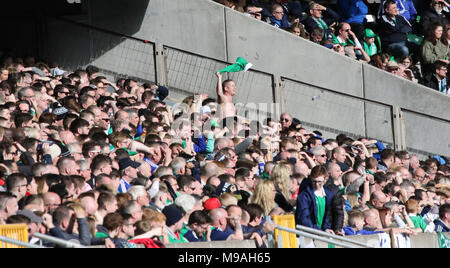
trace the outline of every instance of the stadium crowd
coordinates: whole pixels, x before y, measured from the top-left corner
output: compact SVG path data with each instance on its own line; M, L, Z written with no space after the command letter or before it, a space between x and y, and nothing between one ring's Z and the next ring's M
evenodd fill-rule
M344 135L325 140L320 132L304 129L300 120L283 113L280 118L267 118L264 122L250 121L237 115L233 100L238 88L233 80L222 81L222 75L217 73L217 100L205 95L196 95L185 99L183 103L170 106L165 103L169 90L161 86L139 83L131 79L120 79L114 84L101 75L99 69L93 66L67 73L56 66L50 67L32 57L23 58L3 56L0 83L0 224L27 223L31 243L56 246L32 237L37 232L72 241L78 241L84 246L105 245L110 248L144 246L150 248L164 247L167 243L253 239L259 247L267 247L274 230L273 216L294 214L297 224L341 235L369 234L391 230L412 235L422 232L447 232L450 226L450 167L447 159L438 156L422 161L407 152L395 152L378 141L362 137L356 140Z
M214 0L220 3L277 27L359 61L369 63L374 66L398 76L434 89L444 94L449 94L448 76L450 28L450 4L444 0L319 0L315 1L307 0Z
M59 246L33 237L36 232L88 246L104 245L109 248L132 248L142 245L148 248L161 248L168 244L207 241L254 240L258 247L270 247L274 230L273 215L294 215L297 224L343 236L362 235L390 232L412 235L424 232L448 232L450 227L450 163L444 156L435 156L422 160L406 151L396 152L379 141L362 137L355 139L342 134L328 139L319 132L304 127L299 119L283 113L279 118L266 118L263 122L253 121L241 116L232 102L240 86L217 73L217 96L193 95L174 105L168 105L169 88L152 84L142 84L132 79L120 79L112 83L94 66L67 72L55 64L47 64L33 57L21 57L2 53L0 64L0 224L27 224L31 243L52 247Z

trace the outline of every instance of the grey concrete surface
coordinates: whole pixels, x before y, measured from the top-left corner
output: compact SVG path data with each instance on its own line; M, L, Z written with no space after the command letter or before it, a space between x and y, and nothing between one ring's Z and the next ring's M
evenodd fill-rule
M193 243L177 244L173 244L167 245L167 248L171 248L176 249L174 248L183 249L217 249L215 248L224 249L255 249L256 245L254 241L252 240L246 240L242 241L238 241L216 242L207 242Z

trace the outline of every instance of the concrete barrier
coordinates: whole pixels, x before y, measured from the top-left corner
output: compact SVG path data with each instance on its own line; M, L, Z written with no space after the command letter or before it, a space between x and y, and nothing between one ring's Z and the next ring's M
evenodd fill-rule
M396 105L409 110L415 111L445 119L450 120L450 97L444 95L434 90L411 82L405 79L402 79L368 65L363 65L364 75L364 97L370 99L392 105Z
M256 246L255 241L251 240L238 241L236 240L237 241L219 242L206 242L192 243L188 243L172 244L166 245L167 248L182 249L214 249L218 248L223 249L252 249L256 248Z
M410 238L411 242L411 248L439 248L439 244L437 234L429 233L423 233L415 236L411 236Z
M311 84L317 86L323 87L358 96L363 96L362 83L362 65L338 54L323 47L320 47L310 42L274 27L266 23L249 18L244 15L226 8L226 13L227 47L229 60L233 60L238 57L243 57L255 64L255 67L266 72L279 74L285 77Z
M192 0L188 1L178 0L154 0L150 1L146 0L134 0L129 3L119 0L97 0L91 1L91 21L92 25L109 30L119 32L130 35L137 38L162 43L167 45L221 60L227 60L226 55L225 24L224 7L211 1L199 0ZM137 11L137 15L132 13ZM122 11L126 11L124 15Z

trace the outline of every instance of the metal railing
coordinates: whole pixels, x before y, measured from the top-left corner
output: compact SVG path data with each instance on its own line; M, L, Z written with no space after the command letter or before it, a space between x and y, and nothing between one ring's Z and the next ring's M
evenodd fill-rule
M283 231L295 234L299 236L300 236L327 243L337 246L345 248L362 248L364 247L362 246L358 246L354 244L351 244L343 242L337 241L333 239L310 233L302 231L290 229L282 226L276 225L275 228L280 230ZM282 244L282 240L281 242L279 237L278 244ZM368 246L363 246L366 248L368 248Z
M21 247L30 248L47 248L45 247L28 243L9 238L9 237L0 236L0 241L7 243L16 245Z
M297 225L296 228L297 230L306 232L318 235L323 236L329 237L330 239L334 239L353 244L363 247L370 248L367 244L344 237L336 235L331 234L323 231L314 229L299 225Z
M33 236L42 240L44 240L55 244L65 248L84 248L86 247L79 244L64 240L50 236L38 233L35 233Z

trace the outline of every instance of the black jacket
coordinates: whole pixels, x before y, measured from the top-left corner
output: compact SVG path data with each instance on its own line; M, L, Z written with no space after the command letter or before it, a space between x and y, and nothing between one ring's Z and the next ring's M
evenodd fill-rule
M442 11L441 15L438 14L433 8L429 7L428 9L424 11L422 17L420 25L421 25L421 33L424 34L428 31L428 29L433 23L438 22L442 24L442 25L446 25L450 23L450 12L448 12Z
M388 16L387 15L383 15L380 20L380 35L383 45L389 45L393 43L403 42L407 42L407 34L411 32L412 30L411 24L402 16L398 14L395 18L395 21Z
M332 230L336 232L342 230L344 227L344 216L345 218L344 211L344 203L345 201L343 197L343 193L340 189L339 187L334 184L332 179L330 177L330 179L325 186L326 187L331 191L332 191L334 195L332 200L331 203L331 222Z
M281 209L282 208L285 212L290 213L288 212L293 212L294 208L284 196L281 192L277 190L276 196L275 197L275 201Z

